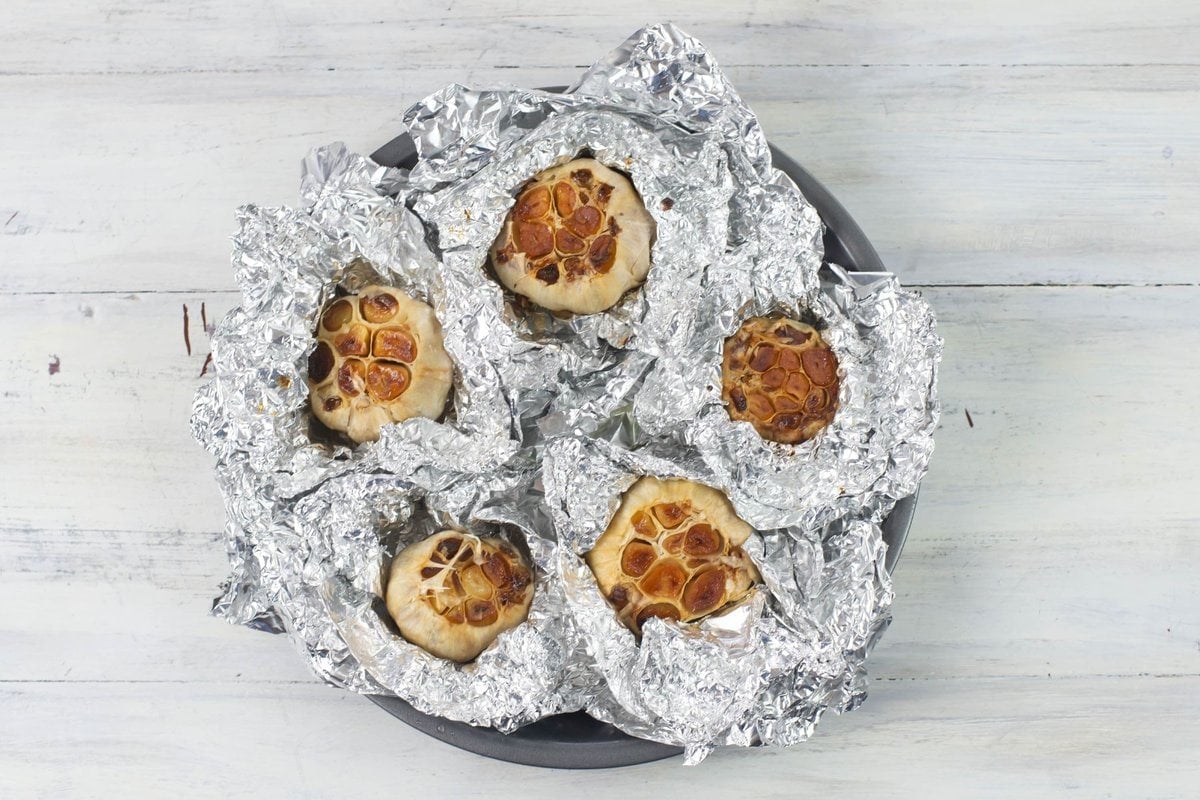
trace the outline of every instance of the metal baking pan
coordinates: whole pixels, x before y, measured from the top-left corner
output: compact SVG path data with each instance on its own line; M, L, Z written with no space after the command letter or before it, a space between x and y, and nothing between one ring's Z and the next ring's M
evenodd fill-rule
M608 768L649 762L683 753L680 748L630 736L581 712L554 716L537 721L510 734L422 714L400 698L369 695L371 701L414 728L451 745L488 757L526 765L557 768ZM784 153L771 146L775 166L791 177L818 211L826 227L824 241L826 262L835 263L852 272L885 272L876 250L847 211L815 177ZM883 537L887 545L886 568L892 573L899 558L911 524L917 498L915 494L898 502L883 524ZM370 157L383 166L411 168L416 162L416 150L410 137L404 133L376 150ZM550 87L547 91L562 92L566 87Z

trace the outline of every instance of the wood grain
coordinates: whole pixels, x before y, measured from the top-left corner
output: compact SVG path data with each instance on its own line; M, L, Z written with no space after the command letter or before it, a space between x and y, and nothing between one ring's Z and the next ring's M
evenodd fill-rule
M935 456L897 580L896 622L879 651L875 674L889 678L1200 673L1200 544L1191 487L1200 432L1180 422L1194 416L1200 388L1200 332L1192 322L1200 300L1200 288L976 288L927 289L947 344L941 382L944 413ZM237 637L203 615L225 569L220 537L224 519L208 456L190 439L186 420L206 349L206 337L193 327L193 354L186 355L181 330L183 303L196 321L203 297L212 322L237 299L226 295L32 295L0 299L0 340L9 343L0 365L15 378L0 396L0 439L8 443L0 469L0 563L7 565L0 606L25 610L0 618L0 632L8 643L0 679L170 680L184 662L190 680L275 679L280 660L270 653L260 669L257 637ZM84 608L48 622L37 608ZM31 429L25 415L30 408L54 424ZM49 374L50 357L59 358L59 372Z
M961 680L878 684L866 706L845 717L826 719L814 740L787 751L720 751L694 769L681 773L677 760L588 774L518 767L461 752L405 727L361 698L318 685L177 684L24 684L0 686L0 700L10 712L0 718L0 783L5 796L92 797L137 796L322 798L327 797L418 797L450 795L457 798L563 797L587 782L617 796L669 796L685 787L689 797L852 797L1021 799L1123 797L1151 800L1191 797L1200 774L1193 745L1200 728L1200 678L1128 678Z
M342 13L317 0L255 5L229 0L197 0L184 6L146 6L136 0L54 0L42 3L18 0L18 11L0 34L0 71L39 74L189 71L265 72L343 70L396 72L440 67L506 69L521 64L576 67L586 65L647 22L671 20L710 45L722 64L731 65L1093 64L1162 63L1200 64L1194 45L1200 26L1194 7L1170 0L1040 3L1027 0L991 4L953 0L892 0L870 4L845 0L808 4L762 1L732 5L718 0L648 3L643 0L610 0L602 6L575 5L556 7L520 0L442 0L419 3L364 2Z
M0 798L150 796L560 796L593 779L607 794L777 797L1194 798L1200 778L1200 538L1194 486L1200 439L1200 288L1193 262L1200 247L1200 13L1188 2L924 0L649 4L627 0L560 9L521 0L442 0L424 4L200 1L178 4L112 0L17 0L0 33L0 630ZM191 440L186 421L208 347L199 309L213 322L235 304L228 246L237 204L295 202L299 161L310 147L339 139L366 153L394 136L406 106L453 80L480 86L563 84L645 20L670 18L707 43L761 119L769 137L830 186L906 284L926 286L946 340L938 446L896 582L895 622L871 658L872 696L857 712L824 721L814 741L787 752L719 752L689 773L668 762L590 776L519 768L463 754L404 727L362 699L318 684L287 640L229 626L206 615L225 566L222 507L207 455ZM189 307L191 355L183 342L183 305Z
M0 356L0 368L8 378L0 392L0 435L7 442L0 477L6 488L0 507L7 528L216 532L223 527L223 507L209 474L210 461L191 438L188 419L209 343L200 326L200 309L207 296L167 294L96 295L60 294L0 297L0 331L9 338L9 349ZM235 303L234 293L211 296L205 308L212 323ZM191 308L193 353L187 356L182 329L184 304ZM103 486L103 496L92 493Z
M1195 284L1194 253L1200 250L1200 233L1190 212L1200 202L1200 67L748 67L729 70L771 138L827 184L858 220L889 266L911 284ZM579 71L549 68L502 70L441 68L392 72L242 73L0 77L0 120L11 133L0 160L7 183L0 204L5 259L29 268L0 272L0 291L212 291L232 289L228 260L233 209L242 203L285 204L296 202L300 160L310 147L340 140L367 154L396 135L404 108L447 83L543 85L564 82Z

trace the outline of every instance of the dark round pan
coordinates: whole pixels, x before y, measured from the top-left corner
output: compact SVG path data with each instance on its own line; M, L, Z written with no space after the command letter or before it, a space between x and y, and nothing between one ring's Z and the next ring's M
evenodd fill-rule
M576 769L618 767L648 762L680 754L681 748L632 737L581 712L548 717L509 734L423 714L404 701L396 697L370 696L370 700L412 727L449 744L487 757L533 766ZM824 241L826 262L835 263L851 271L885 272L877 252L848 212L817 179L790 157L771 146L774 165L792 178L817 210L826 226ZM883 537L887 545L886 568L892 572L899 558L911 523L917 499L915 494L898 502L883 524ZM417 158L411 137L403 133L374 152L371 159L384 166L412 168ZM548 91L560 92L566 87L550 87Z

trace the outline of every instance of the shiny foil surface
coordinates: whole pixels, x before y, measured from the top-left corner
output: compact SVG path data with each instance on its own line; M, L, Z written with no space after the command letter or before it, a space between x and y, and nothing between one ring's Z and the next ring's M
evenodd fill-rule
M453 84L412 106L403 117L419 156L412 171L385 169L337 144L316 150L305 160L299 208L241 208L232 261L243 302L219 324L214 340L215 378L198 391L191 422L195 436L213 455L227 511L231 574L214 612L232 621L292 636L320 677L357 692L398 695L426 713L509 731L547 715L581 708L631 734L683 746L692 764L718 745L791 745L810 736L823 711L853 709L866 695L865 655L888 624L892 592L879 525L897 500L915 491L928 465L937 418L936 371L942 348L928 303L887 274L852 273L822 262L822 220L788 177L772 167L763 129L703 46L670 24L640 30L560 94L524 89L475 90ZM488 252L521 186L536 173L585 152L630 176L657 226L648 279L605 313L552 315L506 293L487 268ZM722 489L755 532L746 546L764 581L738 606L691 625L651 619L639 641L620 623L583 559L618 506L621 495L641 475L688 478ZM318 316L338 287L351 292L371 282L394 286L434 306L456 371L446 416L386 426L379 441L353 447L314 426L304 381ZM432 656L400 637L383 606L383 584L391 557L402 547L446 527L509 538L535 566L535 592L529 620L504 634L471 664L457 665ZM838 357L841 378L836 417L814 440L795 446L763 441L748 423L731 421L720 396L723 343L750 316L783 313L814 325Z

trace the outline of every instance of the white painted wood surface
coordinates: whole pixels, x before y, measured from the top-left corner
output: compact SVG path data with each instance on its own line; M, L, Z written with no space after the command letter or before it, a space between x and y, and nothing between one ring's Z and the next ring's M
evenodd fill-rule
M617 0L583 13L510 0L335 7L314 2L156 4L51 0L16 4L0 35L0 797L225 796L558 796L579 786L641 795L684 789L694 797L791 796L1196 798L1200 774L1200 517L1195 504L1200 428L1200 295L1195 258L1200 242L1200 11L1187 2L959 2L691 3L670 8ZM856 216L891 266L933 301L946 339L939 445L897 579L896 621L872 658L872 695L861 710L825 721L813 742L786 752L720 752L692 771L670 762L591 775L497 765L422 737L358 698L317 684L284 640L224 625L205 614L224 569L221 508L206 455L190 440L186 417L208 345L199 323L202 302L210 323L236 303L227 255L235 205L292 201L299 159L309 147L339 138L366 152L390 138L405 106L449 81L534 85L561 82L646 20L671 18L710 44L776 141L817 174ZM190 309L192 354L183 351L182 306Z

